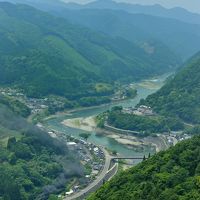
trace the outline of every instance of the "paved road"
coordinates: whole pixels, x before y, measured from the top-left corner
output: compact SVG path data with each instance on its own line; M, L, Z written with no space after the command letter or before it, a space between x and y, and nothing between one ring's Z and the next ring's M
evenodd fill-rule
M68 197L65 197L64 200L72 200L77 199L84 196L84 195L88 195L90 192L94 192L97 188L101 186L104 181L104 177L105 178L107 173L109 170L110 165L112 157L109 154L104 148L101 148L104 153L105 157L105 164L103 169L97 178L89 185L84 189L73 195Z

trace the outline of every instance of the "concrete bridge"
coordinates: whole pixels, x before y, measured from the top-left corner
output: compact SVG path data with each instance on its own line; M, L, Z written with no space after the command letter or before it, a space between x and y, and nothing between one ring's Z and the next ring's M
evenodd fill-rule
M128 160L143 160L147 158L143 157L112 157L111 160L123 160L121 159Z
M113 157L109 155L109 154L104 148L99 146L104 153L105 157L105 162L104 167L103 169L95 180L85 188L77 193L73 194L74 195L64 197L64 200L78 200L78 199L82 200L86 198L87 196L93 192L94 192L100 187L107 181L109 180L117 173L118 169L118 163L113 163L112 160Z
M110 156L110 154L102 147L98 147L104 152L105 158L105 164L103 169L94 182L93 182L85 188L77 193L74 194L70 196L67 196L63 199L66 200L76 200L80 199L80 200L84 199L90 194L93 192L94 192L102 185L107 181L114 177L118 170L118 163L113 161L115 161L124 159L139 160L144 160L144 157L118 157Z

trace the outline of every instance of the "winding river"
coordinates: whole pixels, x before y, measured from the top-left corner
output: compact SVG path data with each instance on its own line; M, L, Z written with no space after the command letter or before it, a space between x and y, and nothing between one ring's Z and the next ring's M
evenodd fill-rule
M162 87L167 77L171 75L173 73L169 73L158 77L152 78L154 79L145 80L141 82L135 83L132 85L137 89L138 93L138 94L136 98L116 103L112 103L112 104L94 108L90 108L73 112L72 115L64 115L66 114L56 116L55 118L47 120L45 123L45 125L54 130L59 131L72 136L79 138L79 134L83 132L85 132L84 131L77 129L68 127L60 123L63 121L63 120L81 117L87 117L97 115L109 109L113 106L115 105L127 107L131 106L135 106L140 100L140 99L145 98L149 95L155 92L161 87ZM140 156L147 155L150 153L154 154L155 150L154 149L146 147L143 151L139 151L117 142L115 139L108 137L105 135L98 135L97 136L95 132L92 132L90 137L89 137L88 141L97 145L100 145L105 147L110 150L115 150L122 156Z

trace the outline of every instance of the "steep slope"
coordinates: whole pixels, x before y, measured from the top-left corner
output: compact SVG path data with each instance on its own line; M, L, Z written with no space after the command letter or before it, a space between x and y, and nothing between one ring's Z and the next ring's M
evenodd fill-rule
M119 10L123 10L130 13L140 13L155 16L169 18L175 19L189 23L194 24L200 24L200 15L196 13L189 12L189 11L179 7L174 8L170 9L165 8L158 4L152 5L143 5L126 3L120 2L116 2L112 0L99 0L91 2L85 5L81 4L73 3L65 3L65 0L42 0L44 1L36 0L7 0L8 2L19 3L27 4L46 11L55 11L57 10L62 11L64 8L76 10L85 9L102 9Z
M151 95L145 100L142 101L141 104L145 104L150 106L157 112L163 115L168 116L172 115L173 116L177 116L183 120L190 123L200 123L200 52L185 64L185 67L178 72L177 75L155 94Z
M199 136L192 139L182 142L171 148L165 152L161 152L146 161L144 161L140 164L133 168L118 175L100 189L88 199L91 200L119 200L121 199L126 200L130 199L139 200L145 199L146 200L196 200L200 199L200 192L199 194L200 186L200 138Z
M0 0L0 2L7 2L20 4L24 4L29 5L44 11L63 10L61 9L66 8L67 8L67 4L64 2L60 0L41 0L43 1L39 0L9 0L3 1L5 0Z
M97 31L101 31L111 36L117 36L122 37L132 42L138 43L143 47L148 49L148 46L151 46L151 41L160 41L184 59L186 59L198 52L200 50L199 46L200 42L200 25L195 25L187 23L173 19L164 18L141 14L131 14L123 11L119 11L95 9L84 9L82 10L66 10L55 12L53 12L57 15L64 17L70 21L74 23L80 24Z
M47 133L26 122L27 121L17 114L19 113L24 114L24 107L21 105L9 100L5 101L4 97L0 96L0 199L24 200L25 199L47 199L50 194L59 192L65 189L66 185L68 184L71 177L79 177L83 176L83 169L80 163L77 162L75 154L67 149L66 145L56 139L52 139Z
M99 1L95 1L85 5L81 5L72 3L66 4L60 1L52 0L41 1L25 0L11 0L9 1L24 3L49 12L58 16L65 17L74 23L78 23L94 30L103 32L112 36L119 36L144 46L144 43L148 43L152 44L152 41L159 40L184 59L188 58L200 50L198 45L200 41L200 25L199 23L200 15L191 13L181 8L166 9L158 5L150 6L145 6L122 3L117 3L111 0Z
M72 3L68 3L66 7L70 9L106 9L119 10L123 10L130 13L141 13L149 15L158 16L160 17L171 18L190 23L195 24L200 24L200 15L196 13L192 13L182 8L176 7L178 8L167 9L158 4L152 5L142 5L127 3L122 2L118 2L111 0L98 0L89 3L85 5L81 5Z
M95 95L95 91L94 87L97 82L112 82L120 79L129 80L136 80L151 75L168 71L180 61L177 58L168 48L163 45L162 50L155 48L153 52L147 52L142 48L121 38L112 38L105 35L97 33L81 27L72 25L65 20L51 16L45 13L28 6L22 5L15 5L8 3L0 3L0 40L1 44L0 51L0 84L9 85L14 85L23 89L29 96L42 96L50 94L62 95L71 98L76 98L82 96L91 96Z

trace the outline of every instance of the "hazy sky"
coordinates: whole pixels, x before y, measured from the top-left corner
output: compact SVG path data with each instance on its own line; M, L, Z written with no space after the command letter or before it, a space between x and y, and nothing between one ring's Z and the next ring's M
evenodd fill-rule
M114 1L123 2L133 3L144 4L160 4L166 7L170 7L168 8L179 6L179 7L183 7L189 10L195 12L199 12L200 14L200 0L116 0ZM95 0L93 0L64 0L62 1L69 2L85 3L93 1Z

